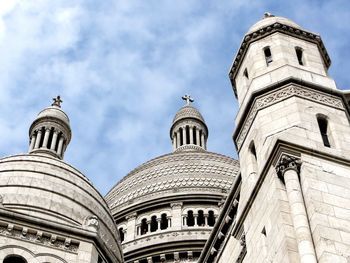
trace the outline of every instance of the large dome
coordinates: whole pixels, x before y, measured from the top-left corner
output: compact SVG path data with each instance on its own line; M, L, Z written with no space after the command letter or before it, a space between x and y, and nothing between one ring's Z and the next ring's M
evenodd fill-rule
M57 225L63 228L70 229L75 229L94 235L109 249L109 253L114 254L116 258L122 259L120 248L116 239L117 230L107 205L103 198L85 176L71 166L58 159L44 155L34 154L23 154L0 159L0 189L2 205L5 210L14 212L21 215L30 217L30 219L47 226Z

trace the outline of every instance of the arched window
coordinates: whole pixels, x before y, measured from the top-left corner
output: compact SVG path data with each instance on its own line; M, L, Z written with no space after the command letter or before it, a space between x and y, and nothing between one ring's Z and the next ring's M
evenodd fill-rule
M120 241L123 242L125 237L124 230L122 227L120 228L119 229Z
M267 66L269 66L270 62L271 64L273 60L272 61L272 56L271 52L270 47L266 47L262 50L264 50L264 53Z
M142 218L141 225L141 235L143 235L147 233L148 231L148 227L147 220L145 217L143 220Z
M189 126L186 126L186 144L190 144L190 131Z
M208 213L208 225L210 226L214 226L215 222L215 218L214 213L211 209Z
M194 226L194 220L193 211L191 210L190 209L187 213L187 225L190 226Z
M3 263L27 263L27 261L22 257L18 255L9 255L11 256L7 256L4 260Z
M249 78L248 72L246 67L243 73L246 78L246 79L250 79Z
M258 168L257 161L257 157L256 148L254 142L255 141L251 141L250 145L249 146L249 151L251 156L250 160L251 158L252 171L250 172L254 172L256 173Z
M180 145L181 147L184 143L183 133L183 129L181 128L179 129L180 135Z
M326 118L327 117L322 116L318 116L317 118L318 124L320 131L324 146L329 147L331 147L328 134L328 122Z
M197 144L197 138L196 134L197 128L195 127L193 127L193 136L192 134L193 138L193 142L196 146Z
M158 230L158 225L157 218L156 216L152 216L151 219L151 227L150 225L151 229L151 232L154 232Z
M197 224L199 226L205 226L204 212L201 210L198 211Z
M295 47L295 49L299 65L304 65L303 53L303 49L299 47Z
M160 229L163 230L168 228L169 227L168 225L168 221L167 216L164 212L161 216L161 220Z

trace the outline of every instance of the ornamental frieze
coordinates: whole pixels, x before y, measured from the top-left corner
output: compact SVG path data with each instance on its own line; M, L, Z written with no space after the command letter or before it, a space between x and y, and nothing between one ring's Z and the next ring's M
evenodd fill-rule
M55 235L37 230L17 225L9 224L4 222L0 222L0 235L17 239L53 248L62 250L73 253L77 253L80 243L69 238Z
M238 135L236 139L236 144L239 151L249 131L256 116L258 111L271 105L291 97L296 96L300 97L304 99L319 103L335 108L343 110L344 106L341 99L339 97L333 96L323 92L314 90L309 88L292 85L282 87L282 88L258 97L254 101L252 107L251 107Z

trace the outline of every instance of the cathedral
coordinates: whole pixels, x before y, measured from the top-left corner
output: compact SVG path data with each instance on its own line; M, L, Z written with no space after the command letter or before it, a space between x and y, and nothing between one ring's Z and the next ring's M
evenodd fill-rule
M328 74L331 61L320 36L304 29L291 20L266 13L262 19L252 26L244 36L230 69L229 76L239 107L235 120L236 127L232 137L240 160L209 151L207 147L209 132L205 119L193 104L193 99L186 94L183 98L185 105L176 112L170 127L169 136L173 151L148 161L134 169L112 187L105 197L100 194L86 176L63 160L72 136L69 117L61 108L62 99L58 96L51 105L40 112L29 128L29 153L0 158L0 263L156 263L160 262L237 263L274 262L283 263L350 262L350 151L350 92L337 89L335 82Z

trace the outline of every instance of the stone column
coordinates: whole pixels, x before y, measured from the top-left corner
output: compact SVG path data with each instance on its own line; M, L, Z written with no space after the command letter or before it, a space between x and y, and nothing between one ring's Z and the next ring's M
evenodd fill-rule
M177 148L181 146L180 133L180 131L177 131L176 134L176 146Z
M45 128L45 131L43 143L42 147L44 148L48 148L48 142L50 134L50 128Z
M177 146L177 144L176 140L177 142L176 133L174 133L172 139L173 147L173 151L175 151Z
M55 150L55 148L57 140L58 135L58 131L54 130L54 132L50 148L51 150Z
M153 263L153 261L152 257L147 257L147 263Z
M194 139L193 136L194 138L193 130L193 126L190 126L189 129L190 144L193 144L194 143Z
M171 217L169 216L167 217L168 223L168 228L171 228Z
M297 241L300 258L300 263L315 263L317 262L315 250L312 238L311 230L310 228L301 187L299 180L299 169L301 164L300 159L290 156L283 154L280 159L276 166L276 170L279 177L284 181L289 202L290 206L293 223Z
M187 143L186 128L187 127L183 127L182 129L183 139L183 145L186 145Z
M133 213L126 216L127 224L127 232L125 239L126 241L130 241L135 239L136 229L136 220L137 214L135 213Z
M30 143L29 150L30 151L34 149L35 142L35 138L36 138L34 133L31 137Z
M175 230L181 230L182 226L182 216L181 218L182 210L182 203L180 202L176 203L171 203L172 213L172 229Z
M184 215L183 217L184 221L184 225L187 226L187 215Z
M194 214L193 217L194 215L194 226L198 226L198 214Z
M36 141L35 139L35 144L34 148L36 149L40 147L39 146L41 140L42 134L42 130L38 130L37 132Z
M200 145L200 133L199 129L196 129L196 143L199 147Z
M147 220L147 233L150 233L151 229L150 230L151 223L150 219L148 222Z
M161 218L157 218L156 221L157 219L157 224L158 226L157 231L160 231L161 229Z
M205 143L205 139L204 134L202 131L201 138L201 144L204 149L206 149Z
M64 138L65 137L61 136L59 141L57 153L58 155L62 155L63 146Z
M209 215L208 214L204 214L205 223L205 227L209 226L208 225L208 217Z

